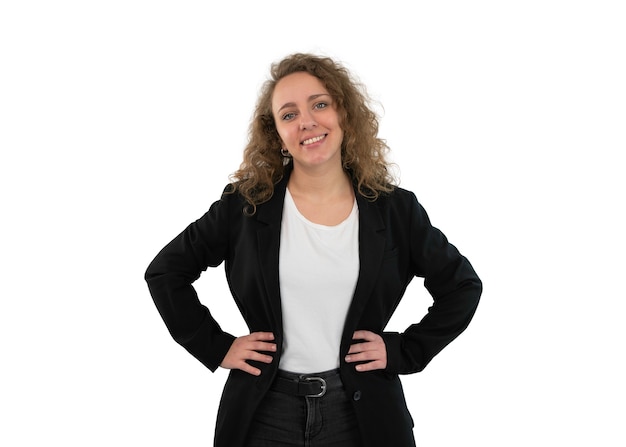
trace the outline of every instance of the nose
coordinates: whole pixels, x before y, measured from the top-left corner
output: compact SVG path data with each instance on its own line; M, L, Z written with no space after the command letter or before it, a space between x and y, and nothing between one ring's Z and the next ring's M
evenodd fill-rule
M301 113L300 129L303 130L308 130L313 128L317 126L317 124L312 115L303 113L302 115Z

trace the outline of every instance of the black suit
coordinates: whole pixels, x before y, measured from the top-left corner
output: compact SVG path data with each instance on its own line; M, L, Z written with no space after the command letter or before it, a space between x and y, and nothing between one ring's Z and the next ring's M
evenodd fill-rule
M404 447L414 445L412 432L413 422L407 409L402 388L398 375L421 371L433 357L467 327L476 309L482 289L481 282L470 264L430 221L412 193L397 187L391 194L383 195L372 203L358 194L360 273L342 336L340 357L340 370L346 391L352 399L366 446ZM193 223L163 249L148 267L146 277L153 299L173 338L213 372L220 364L235 337L222 330L206 308L199 301L192 284L208 266L215 267L225 261L225 270L232 294L251 332L262 331L273 332L278 348L282 343L283 334L279 282L279 243L284 196L288 177L288 172L268 202L260 205L253 216L243 214L245 203L238 194L225 193L202 218ZM221 401L215 435L215 445L219 447L243 447L247 430L256 408L273 381L278 368L280 349L271 365L255 363L263 372L258 378L236 369L231 371ZM425 285L435 301L422 321L412 325L402 334L383 331L411 280L416 276L425 278ZM368 330L382 335L386 345L388 361L386 370L360 373L343 360L349 348L354 330Z

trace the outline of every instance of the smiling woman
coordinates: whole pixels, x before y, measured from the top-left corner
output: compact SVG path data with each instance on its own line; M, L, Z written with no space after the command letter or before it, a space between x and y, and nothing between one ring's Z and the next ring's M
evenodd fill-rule
M430 222L427 215L412 193L395 186L389 173L385 143L377 137L378 119L368 106L365 91L356 84L344 68L330 59L295 53L272 67L272 79L265 84L256 107L243 162L219 201L157 254L145 274L153 299L173 338L213 372L219 367L231 370L221 400L215 436L216 447L251 447L316 445L330 447L414 447L413 424L398 375L422 371L431 359L467 327L477 307L483 285L467 259ZM232 294L251 333L237 337L224 331L198 299L192 284L208 266L215 267L224 262ZM401 334L384 330L414 277L422 277L434 301L426 315Z
M319 79L305 72L297 72L285 77L278 82L275 88L272 101L277 130L284 148L283 153L288 152L293 159L294 167L294 174L306 173L316 176L325 175L329 171L342 172L341 145L343 138L343 132L340 126L338 114L331 97Z
M374 199L380 194L391 191L394 181L386 157L388 148L383 140L378 137L378 118L368 105L369 99L365 90L344 67L329 58L303 54L294 54L273 65L271 69L271 79L264 84L258 99L250 131L250 138L244 152L244 158L239 170L233 174L232 179L238 191L250 204L252 210L272 196L275 183L283 177L284 171L290 160L285 158L288 149L279 132L281 125L294 119L298 122L297 110L284 111L283 107L295 107L294 97L289 98L288 94L298 94L293 90L299 83L286 79L292 75L305 79L307 74L313 79L308 82L322 89L316 91L311 84L311 98L306 97L311 117L329 108L336 112L339 126L343 134L341 142L341 160L343 168L350 173L350 177L361 195ZM277 94L287 95L282 101ZM284 84L277 93L278 84ZM310 126L315 123L303 123ZM318 137L323 135L311 134ZM318 98L313 97L324 94Z

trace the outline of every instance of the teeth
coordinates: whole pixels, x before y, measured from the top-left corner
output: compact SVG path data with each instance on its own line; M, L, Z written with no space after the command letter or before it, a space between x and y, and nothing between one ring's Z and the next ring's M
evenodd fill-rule
M325 136L326 135L323 135L316 137L305 140L301 143L304 145L308 145L316 142L322 140Z

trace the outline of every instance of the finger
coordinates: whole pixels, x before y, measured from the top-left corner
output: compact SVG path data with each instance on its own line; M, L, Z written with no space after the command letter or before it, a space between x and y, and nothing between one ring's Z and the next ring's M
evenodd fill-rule
M366 343L357 343L359 344L355 344L351 345L350 350L349 348L348 354L358 354L358 353L366 351L367 349Z
M236 369L239 369L245 372L254 376L258 376L261 374L261 370L255 367L254 367L246 362L242 362L242 364Z
M380 336L376 334L373 332L365 330L356 330L353 335L353 339L358 339L368 341L372 341L377 340Z
M354 354L362 351L360 344L354 344L352 345L351 345L348 351L348 354Z
M369 351L373 351L382 350L382 344L379 342L366 342L362 343L356 343L350 346L348 353L356 353Z
M235 339L220 366L230 369L241 369L250 373L256 373L256 368L250 368L245 360L255 360L264 363L272 363L273 357L262 352L276 352L276 345L272 343L256 341L250 341L250 338L254 339L255 336L245 336ZM268 334L261 336L267 338ZM273 335L269 333L270 339Z
M383 359L383 353L378 351L367 351L354 354L350 354L345 357L346 362L350 363L355 362L375 361Z
M268 364L272 362L274 358L268 355L261 354L255 351L248 351L247 355L245 357L246 360L250 360L257 361Z
M249 343L246 347L247 349L257 351L261 351L272 352L276 351L276 344L272 343L264 342L249 342Z
M381 341L376 341L360 343L356 343L350 346L348 353L350 354L369 351L385 351L384 343L381 339Z
M260 341L270 341L274 340L274 334L271 332L254 332L245 337L249 340Z
M255 376L259 376L261 374L261 370L249 364L246 360L256 361L262 363L269 364L273 361L273 357L268 355L262 354L256 351L245 351L244 356L245 360L242 360L239 365L238 369L242 369L241 370Z
M354 367L358 371L368 371L380 369L385 369L387 365L386 353L378 351L370 351L346 356L345 360L348 363L360 363Z
M273 358L270 356L260 354L254 351L249 351L244 353L231 369L239 369L247 373L257 376L261 374L261 370L255 367L248 363L248 360L255 361L268 364L272 362Z
M370 362L361 364L355 366L355 369L359 372L363 372L377 370L385 369L386 367L386 363L382 361L372 361L374 362Z

